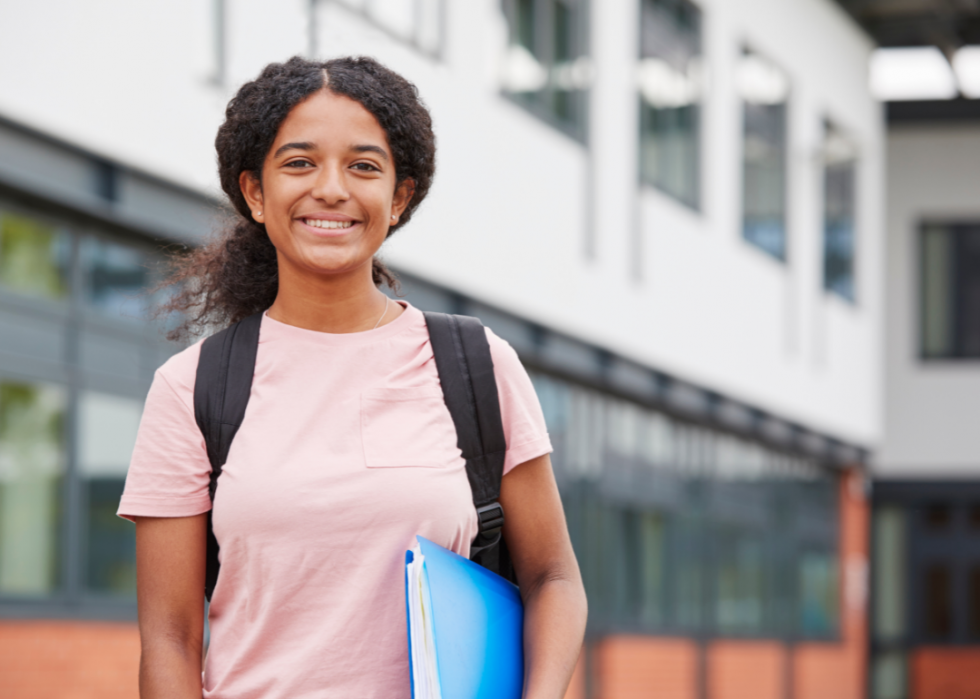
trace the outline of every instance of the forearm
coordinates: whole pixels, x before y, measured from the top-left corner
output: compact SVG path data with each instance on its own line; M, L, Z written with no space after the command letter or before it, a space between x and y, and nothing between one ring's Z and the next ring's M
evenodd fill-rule
M525 605L524 638L526 675L524 699L562 699L572 676L583 642L587 613L587 602L580 578L575 575L568 578L560 577L550 579L543 583L526 596Z
M140 699L201 699L203 691L202 684L202 653L200 643L182 643L174 641L163 641L156 643L144 643L141 654L139 678Z

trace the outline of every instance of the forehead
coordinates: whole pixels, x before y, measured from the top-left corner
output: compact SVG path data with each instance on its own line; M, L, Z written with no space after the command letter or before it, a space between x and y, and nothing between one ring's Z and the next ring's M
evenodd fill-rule
M375 117L358 102L348 97L325 90L320 90L298 104L292 109L280 126L270 154L275 152L280 145L290 142L310 142L320 149L340 148L347 149L353 145L379 145L390 153L386 134Z

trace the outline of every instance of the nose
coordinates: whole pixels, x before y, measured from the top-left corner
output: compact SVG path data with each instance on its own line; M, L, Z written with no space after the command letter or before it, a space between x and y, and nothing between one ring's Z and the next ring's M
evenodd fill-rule
M347 185L344 168L338 163L326 163L317 174L311 193L314 198L322 201L329 206L348 200L350 196Z

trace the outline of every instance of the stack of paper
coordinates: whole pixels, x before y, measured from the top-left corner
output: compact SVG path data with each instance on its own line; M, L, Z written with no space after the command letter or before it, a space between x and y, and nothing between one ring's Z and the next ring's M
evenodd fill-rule
M417 545L406 553L406 598L412 690L413 699L520 699L523 687L523 610L518 589L512 583L476 564L419 536Z

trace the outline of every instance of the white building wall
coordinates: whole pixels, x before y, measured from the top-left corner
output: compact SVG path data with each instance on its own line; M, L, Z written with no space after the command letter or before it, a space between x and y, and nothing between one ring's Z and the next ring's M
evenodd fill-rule
M634 87L639 3L632 0L592 0L591 48L596 77L590 109L591 148L565 136L499 95L499 67L507 39L499 0L448 0L443 60L428 58L330 0L321 0L316 9L316 42L321 57L352 53L373 55L415 81L433 112L440 146L437 181L414 223L390 241L387 260L403 269L846 441L873 447L880 434L879 320L881 311L882 122L880 109L868 93L865 70L871 43L831 0L703 0L705 53L710 77L703 120L703 211L695 213L656 191L637 187L637 99ZM216 86L211 3L181 0L156 5L113 0L92 4L55 0L0 6L0 64L18 69L0 71L0 113L209 193L217 192L212 144L227 98L265 63L307 50L309 29L306 0L228 0L227 86ZM741 112L732 69L744 43L785 69L793 84L790 107L789 264L777 263L741 238ZM825 116L847 128L860 146L857 304L844 303L822 291L821 168L819 152Z
M886 356L885 435L880 452L876 455L874 469L877 476L904 478L980 477L980 442L977 435L980 422L980 364L974 360L921 360L919 354L919 232L922 222L980 221L980 126L945 125L894 127L888 135L887 314Z

